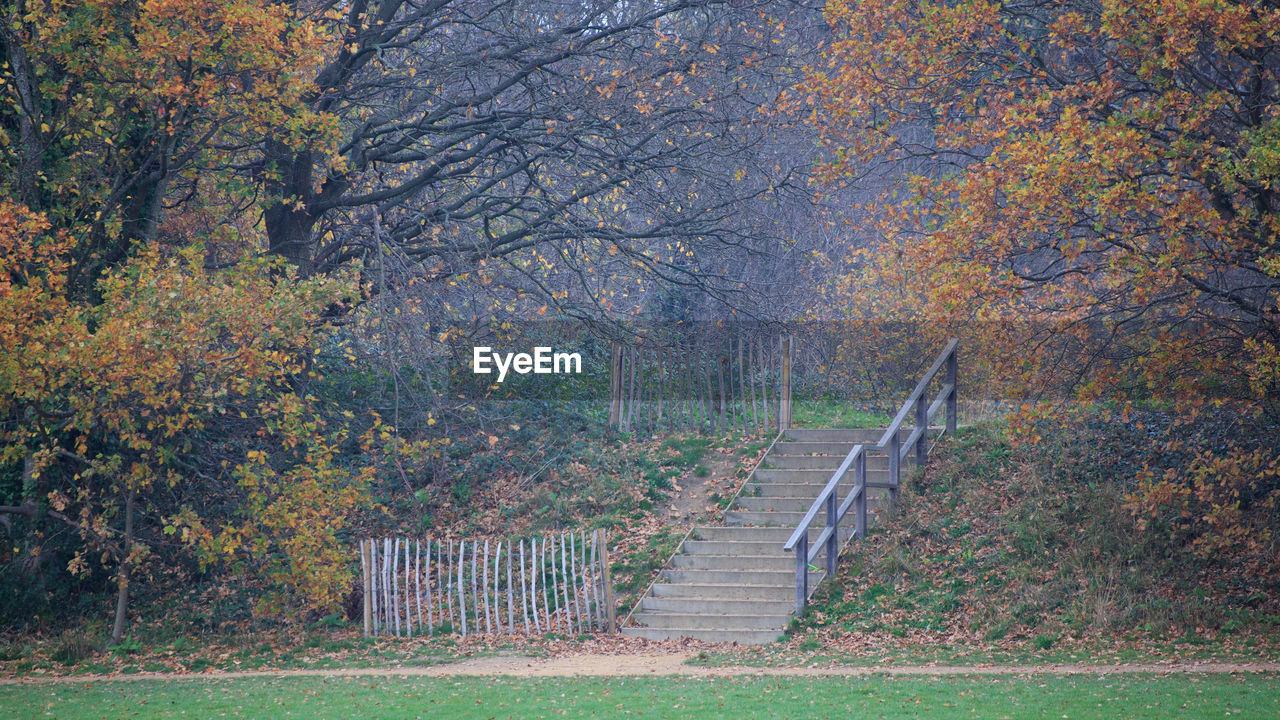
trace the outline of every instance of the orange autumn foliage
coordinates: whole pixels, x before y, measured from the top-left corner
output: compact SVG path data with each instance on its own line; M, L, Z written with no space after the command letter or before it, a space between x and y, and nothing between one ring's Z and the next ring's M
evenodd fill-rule
M820 172L825 182L849 182L888 163L895 181L874 206L867 228L881 239L846 287L872 287L905 274L916 291L904 304L889 302L887 315L918 314L969 337L1011 393L1031 399L1070 396L1087 403L1145 404L1170 410L1189 423L1214 409L1280 418L1280 73L1280 7L1222 0L1052 1L1013 5L982 1L832 0L826 10L834 35L821 65L809 68L793 102L821 132L827 153ZM1241 446L1215 449L1186 466L1140 479L1131 500L1137 518L1155 514L1190 523L1189 548L1203 557L1249 556L1277 571L1280 561L1269 539L1280 491L1274 447L1253 448L1246 437Z
M308 416L310 399L293 393L290 379L305 371L310 350L326 334L325 310L354 296L352 277L300 280L279 261L247 259L226 269L208 269L200 245L173 252L146 250L99 281L100 305L70 301L64 296L70 265L62 255L71 243L39 216L8 203L0 204L0 370L0 412L12 421L0 428L0 458L22 467L26 480L24 513L38 520L45 516L76 531L84 542L71 563L72 572L86 572L95 561L116 569L124 587L154 558L153 546L162 535L176 535L186 544L203 548L211 539L197 532L208 516L218 524L235 523L252 546L237 562L256 583L315 608L332 608L337 591L349 585L350 564L334 540L353 508L365 504L368 471L335 467L336 433L297 418ZM216 478L192 456L208 447L207 431L237 416L260 431L228 446L245 459ZM130 519L122 530L117 519L136 505L137 526ZM281 552L296 554L293 562L278 568L274 558ZM230 505L232 514L210 514L211 508Z

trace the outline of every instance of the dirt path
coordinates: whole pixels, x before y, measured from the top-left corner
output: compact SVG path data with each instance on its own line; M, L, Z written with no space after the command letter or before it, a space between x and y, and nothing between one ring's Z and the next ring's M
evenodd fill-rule
M534 658L519 656L502 656L479 658L452 664L424 667L224 672L220 671L184 674L142 673L134 674L0 679L0 684L37 683L79 683L109 680L157 680L313 677L554 677L620 677L675 676L702 678L717 677L832 677L909 676L922 677L984 675L1103 675L1133 673L1179 674L1252 673L1280 673L1280 663L1249 663L1197 662L1128 664L968 665L777 667L756 667L736 666L708 667L685 664L691 656L682 654L614 655L592 654L551 658Z
M706 467L708 471L705 476L699 477L693 472L687 472L676 484L668 505L661 510L661 516L667 521L691 526L718 516L720 509L713 504L711 494L732 495L740 478L735 475L740 459L736 456L719 449L710 449L697 464Z

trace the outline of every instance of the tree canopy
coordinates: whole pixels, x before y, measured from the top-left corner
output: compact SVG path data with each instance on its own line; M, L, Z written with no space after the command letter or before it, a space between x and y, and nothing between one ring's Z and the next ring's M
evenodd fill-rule
M845 288L871 289L870 312L904 313L962 331L982 345L999 378L1029 399L1069 394L1087 403L1115 403L1127 417L1133 402L1167 408L1184 423L1204 422L1218 408L1230 412L1233 441L1202 435L1187 446L1171 431L1157 445L1180 459L1167 472L1155 466L1136 472L1132 506L1139 518L1173 527L1202 555L1226 558L1231 547L1253 567L1276 567L1271 526L1280 492L1275 448L1254 448L1246 425L1262 412L1274 419L1280 411L1280 213L1276 197L1280 151L1280 9L1272 3L1213 0L1130 2L837 0L826 7L835 37L799 88L793 106L811 105L808 118L822 133L827 155L820 174L831 183L888 176L895 180L868 212L879 240Z
M893 189L880 204L880 232L916 274L933 310L955 322L989 322L1014 371L1026 358L1105 394L1117 389L1191 403L1222 396L1221 383L1274 409L1280 390L1275 372L1280 323L1276 294L1280 287L1280 221L1275 198L1280 142L1280 11L1270 5L1242 2L906 2L880 0L827 5L836 37L800 89L830 153L822 171L828 180L866 173L887 162L900 169ZM1071 353L1061 351L1067 337L1078 340Z

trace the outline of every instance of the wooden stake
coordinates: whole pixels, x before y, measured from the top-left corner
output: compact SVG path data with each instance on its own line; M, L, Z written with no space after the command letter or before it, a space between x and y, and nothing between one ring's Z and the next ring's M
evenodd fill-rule
M545 620L545 611L541 617L538 615L538 603L539 555L538 544L535 538L530 538L530 571L531 591L530 600L534 619L535 631L539 633L543 632L542 624L541 620Z
M778 420L779 432L790 429L791 423L792 402L791 397L791 374L792 340L790 336L782 336L781 341L781 355L779 360L780 378Z
M526 579L525 546L525 542L522 538L520 541L520 565L521 587L521 606L524 622L526 635L530 633L530 623L528 603L529 594Z
M662 423L663 419L664 406L666 391L665 375L666 375L665 361L666 357L665 348L660 347L658 351L658 358L657 362L658 370L657 423Z
M457 633L459 625L455 622L454 603L454 550L453 539L450 537L447 551L448 565L447 570L443 565L441 569L445 571L445 583L447 587L447 604L449 621L451 628L451 633Z
M394 597L392 585L391 560L393 556L391 550L391 538L384 538L383 549L383 557L384 621L384 626L389 633L393 630L393 601ZM398 635L398 628L395 633Z
M392 614L390 625L394 628L395 635L399 637L401 633L399 609L399 581L398 577L399 561L399 538L391 539L391 552L389 564L390 572L390 583L389 587L391 593L389 609Z
M656 389L653 382L646 383L645 394L647 401L647 406L645 414L647 428L652 431L655 426L654 418L655 394ZM645 353L652 359L653 353ZM561 540L563 544L563 535Z
M600 606L600 596L595 591L595 530L591 530L590 551L586 539L582 539L582 562L586 567L586 577L582 579L582 589L588 593L586 597L586 616L592 630L600 630L599 618L595 615Z
M617 633L616 613L610 570L608 562L607 531L601 529L601 564L604 588L604 595L606 599L607 631L611 633Z
M597 603L597 614L599 629L603 631L607 631L606 623L607 619L606 614L604 584L602 567L603 557L602 553L603 547L602 539L604 530L600 529L594 535L593 554L593 570L596 574L596 582L595 586Z
M500 566L502 546L502 541L499 540L495 552L493 570L493 600L494 630L498 633L502 633L500 595Z
M544 581L544 599L550 593L548 612L546 618L549 631L554 631L559 622L559 597L556 579L555 542L553 535L549 542L544 538L544 547L549 558L549 568L550 582ZM548 562L546 557L543 562ZM553 625L553 618L556 624Z
M473 607L474 622L473 626L475 634L480 632L480 611L481 607L480 598L477 587L480 570L478 559L480 546L478 541L473 541L471 584Z
M366 554L365 542L361 538L360 545L361 579L362 601L363 636L367 638L371 636L371 616L369 610L369 598L368 565Z
M721 424L725 433L730 431L732 422L730 417L726 391L725 378L727 366L727 359L723 356L719 356L717 351L715 360L715 364L717 375L717 381L719 393L718 402L718 409Z
M414 580L415 590L414 595L417 617L417 624L421 634L424 624L422 613L422 574L421 551L421 540L415 540L414 565Z
M586 614L585 621L586 628L588 632L596 629L594 621L591 586L592 570L589 560L589 554L587 537L584 530L581 534L582 560L582 567L583 571L582 586L584 610Z
M685 427L688 421L687 412L687 392L685 380L685 366L678 342L673 347L673 357L672 376L673 396L671 406L671 413L674 421L673 427L678 428Z
M378 617L377 613L378 607L377 559L373 539L369 538L368 543L370 566L370 591L369 595L371 608L372 635L376 637L378 633Z
M582 581L583 602L585 615L584 620L584 626L587 632L591 632L595 630L591 612L592 602L592 597L590 584L591 580L591 568L589 564L589 543L585 531L580 531L579 536L581 551L580 562L583 574Z
M427 631L429 636L434 635L435 623L432 598L431 573L431 541L429 538L427 544L425 577L426 575L427 610Z
M402 574L402 578L404 582L404 590L403 594L399 599L403 601L403 615L405 623L405 634L411 636L411 605L410 601L411 589L409 582L409 571L408 539L404 538L401 542L401 549L403 550L404 570Z
M690 341L686 351L686 361L688 366L689 380L689 393L691 400L691 420L700 433L705 424L702 409L702 400L701 381L699 376L700 360L698 356L696 343Z
M457 579L459 611L463 638L467 635L467 622L465 596L464 569L465 565L465 539L459 540L459 553L457 567Z
M507 626L507 634L514 634L515 623L514 620L514 604L513 600L514 588L512 581L513 569L513 556L512 543L508 540L507 547L507 578L506 578L508 621Z
M546 539L542 537L542 541L539 544L540 559L538 563L538 567L541 577L543 609L543 618L546 632L550 632L552 628L551 621L551 617L547 595L546 558Z
M565 562L565 547L564 536L562 533L558 539L559 559L558 582L553 586L559 590L557 596L560 606L557 612L560 617L560 625L567 636L572 635L572 628L567 591L568 580ZM555 554L557 549L555 544L552 545L553 560L552 565L556 568Z
M566 545L563 533L560 537L560 566L562 582L562 588L561 592L563 599L565 633L570 636L573 632L572 613L568 596L570 581L566 561Z
M710 427L714 430L719 430L719 416L716 412L716 397L712 391L712 369L704 368L703 377L708 382L704 384L707 386L707 415L710 420ZM710 361L715 361L714 357L710 357Z
M742 403L742 428L749 434L753 434L755 422L755 393L751 392L751 388L746 383L746 365L742 359L742 338L737 338L737 387ZM751 413L749 421L746 412L746 398L751 395Z
M769 425L768 416L768 401L763 390L767 387L766 376L762 374L763 367L761 343L758 338L751 344L753 389L753 404L756 400L757 390L761 396L760 411L758 418L758 433L764 436Z
M565 565L564 536L563 534L553 541L552 550L552 567L557 579L553 584L559 606L556 612L560 619L558 624L567 636L572 634L572 627L570 622L566 584L568 584L567 571ZM559 552L559 565L557 571L556 558L557 548Z
M403 543L405 566L405 605L404 612L406 624L406 631L408 636L412 637L412 587L410 581L410 575L411 569L409 559L409 545L407 537Z
M483 581L481 585L481 593L484 599L485 623L485 629L486 633L492 633L492 621L490 607L488 588L489 582L489 570L488 566L489 550L489 540L485 539L484 552L482 560L483 568Z
M610 394L608 422L610 426L617 426L620 420L621 396L622 345L615 340L611 345L610 378ZM521 546L523 551L523 540Z
M625 429L630 431L632 427L632 421L636 399L635 371L636 367L636 354L634 348L628 347L629 370L629 374L626 405L625 424ZM545 539L543 546L545 551Z
M576 546L574 533L570 532L570 547L569 545L570 568L573 584L573 600L572 604L576 618L575 626L579 635L582 635L582 616L579 592L576 554Z

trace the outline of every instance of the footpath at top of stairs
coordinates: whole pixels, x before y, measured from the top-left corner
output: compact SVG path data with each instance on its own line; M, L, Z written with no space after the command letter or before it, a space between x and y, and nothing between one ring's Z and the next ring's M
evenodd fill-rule
M879 441L885 430L874 428L854 428L846 429L824 428L792 428L783 432L779 438L779 443L798 442L835 442L848 444L850 446L860 443L869 443L873 444Z

